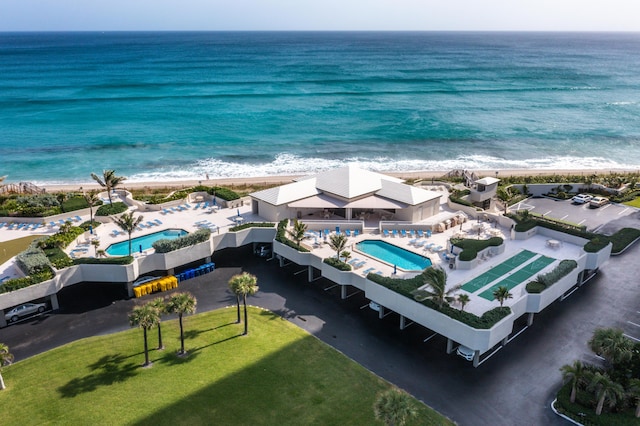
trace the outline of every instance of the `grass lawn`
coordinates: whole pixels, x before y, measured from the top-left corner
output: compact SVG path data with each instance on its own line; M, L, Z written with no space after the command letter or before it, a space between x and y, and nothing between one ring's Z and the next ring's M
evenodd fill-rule
M625 202L622 204L638 208L640 208L640 197L636 197L635 199L627 202Z
M41 235L31 235L4 242L0 242L0 264L2 264L26 249L33 240L37 238L41 237Z
M164 351L151 350L152 368L143 368L143 331L139 329L81 340L16 363L2 370L8 388L0 393L3 424L76 424L257 425L377 425L372 408L377 394L392 386L304 331L271 312L250 307L249 336L241 336L243 324L235 324L236 310L231 307L184 318L186 348L190 356L181 359L175 355L180 344L177 320L165 321L163 327ZM452 425L449 421L414 399L419 415L410 425ZM150 330L149 348L157 347L157 330Z

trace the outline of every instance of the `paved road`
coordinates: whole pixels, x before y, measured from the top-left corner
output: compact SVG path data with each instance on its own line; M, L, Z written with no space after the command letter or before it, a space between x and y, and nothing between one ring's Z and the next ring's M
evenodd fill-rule
M185 282L179 289L190 291L197 297L199 312L233 304L235 299L225 288L230 275L245 270L258 275L260 290L249 302L273 310L339 350L382 377L394 383L462 425L562 425L567 423L551 414L549 405L561 381L559 367L576 359L594 360L586 344L596 327L627 326L627 319L640 310L640 299L636 277L640 274L639 247L634 247L623 256L611 259L602 269L602 273L564 302L557 302L535 318L534 325L477 369L458 356L445 354L445 339L439 336L422 343L432 333L414 324L402 332L398 328L398 316L393 314L380 321L375 312L364 306L367 302L359 293L344 301L340 300L337 289L323 291L331 284L324 279L308 284L305 274L293 275L302 268L292 265L280 269L276 263L253 257L248 249L224 250L214 256L218 269L211 274ZM128 328L127 315L134 304L146 302L150 296L137 300L112 300L120 290L112 287L85 284L69 288L59 297L65 309L57 313L0 330L0 341L7 343L18 360L85 336L110 333ZM94 301L98 292L102 301L85 306L90 294Z

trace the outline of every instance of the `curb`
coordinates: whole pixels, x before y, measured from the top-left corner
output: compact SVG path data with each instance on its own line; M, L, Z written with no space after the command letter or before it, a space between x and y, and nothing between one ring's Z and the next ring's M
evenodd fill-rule
M563 414L558 412L555 408L555 403L557 402L557 398L556 398L551 402L550 406L552 410L555 414L576 425L580 426L584 426L584 425Z

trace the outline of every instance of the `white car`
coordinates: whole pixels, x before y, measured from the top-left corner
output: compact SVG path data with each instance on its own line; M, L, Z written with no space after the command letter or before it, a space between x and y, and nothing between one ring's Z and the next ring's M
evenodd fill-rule
M573 203L578 204L583 204L588 203L592 200L593 196L586 194L579 194L571 198Z
M37 313L43 313L46 309L46 304L42 304L26 303L13 308L5 314L5 320L8 322L16 322L21 318L27 316Z
M604 197L594 197L594 198L590 200L589 204L591 208L596 208L600 207L609 203L609 199L608 199Z
M460 345L457 349L456 353L463 358L468 361L472 361L473 360L475 355L475 351L472 349L462 345Z

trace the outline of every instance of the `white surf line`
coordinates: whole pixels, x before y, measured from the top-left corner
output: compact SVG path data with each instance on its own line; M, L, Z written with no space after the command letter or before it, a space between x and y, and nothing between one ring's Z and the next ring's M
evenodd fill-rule
M631 321L628 321L626 322L637 327L640 327L640 324L635 323Z
M621 210L618 214L618 215L622 215L623 214L629 210L629 207L624 208L622 211Z

